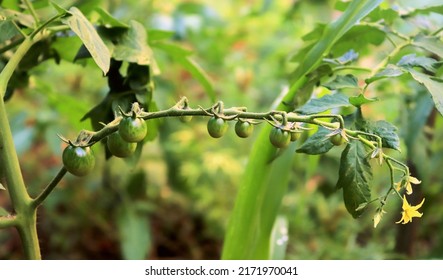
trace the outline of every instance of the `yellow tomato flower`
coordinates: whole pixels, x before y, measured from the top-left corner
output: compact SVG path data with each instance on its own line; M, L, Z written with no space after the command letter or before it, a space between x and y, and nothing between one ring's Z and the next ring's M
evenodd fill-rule
M411 184L419 184L422 182L420 181L416 178L412 176L409 176L406 184L406 192L408 195L413 193Z
M403 209L402 213L402 217L400 221L399 221L395 223L400 223L405 224L411 222L413 217L422 217L423 213L421 213L417 211L423 204L425 199L423 199L421 203L415 206L411 206L406 199L405 195L404 197L403 195L403 202L402 209Z

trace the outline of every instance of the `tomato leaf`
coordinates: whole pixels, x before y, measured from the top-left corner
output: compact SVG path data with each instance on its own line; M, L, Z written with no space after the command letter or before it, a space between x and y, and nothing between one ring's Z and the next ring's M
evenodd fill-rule
M349 102L354 106L356 107L360 107L360 106L365 104L370 103L377 101L378 101L378 98L368 98L363 95L364 94L360 94L357 96L353 96L349 98Z
M4 20L0 21L0 42L2 42L2 43L14 37L15 36L20 34L19 30L17 28L13 23L11 20Z
M397 64L399 66L408 69L414 67L420 67L428 71L433 73L437 71L436 70L435 66L438 62L434 59L426 57L417 57L415 53L414 54L410 54L403 56Z
M69 15L63 19L63 22L68 25L71 29L82 41L84 45L89 52L92 57L101 70L106 74L109 70L110 66L110 61L111 57L110 52L92 24L88 20L79 9L75 7L71 7L68 12Z
M382 120L374 122L364 120L359 123L358 129L362 130L368 133L374 134L382 138L382 147L394 149L400 151L400 141L399 137L396 132L397 128L392 124L386 121ZM370 140L376 140L375 138Z
M397 77L402 75L406 72L403 69L395 65L389 64L388 66L373 76L365 80L366 84L369 84L373 82L381 79L388 78Z
M296 151L298 153L304 153L312 155L316 155L325 153L329 151L330 149L334 147L335 146L331 143L326 135L330 134L332 132L326 128L320 127L317 132L308 138Z
M443 57L443 42L438 37L434 37L419 35L417 35L413 40L413 45L420 47L426 50L439 56L439 57Z
M99 7L94 10L99 14L100 18L100 22L105 26L109 28L109 27L113 27L128 28L129 26L125 23L122 22L115 18L105 10Z
M348 74L344 76L342 75L337 75L335 79L332 81L325 84L322 85L330 90L334 90L346 88L358 88L358 80L354 75Z
M307 115L320 113L331 109L340 107L345 106L350 106L349 99L346 95L339 93L334 93L336 94L326 95L320 98L310 99L306 104L299 108L295 110L296 113Z
M410 68L409 72L416 81L425 86L430 93L433 99L436 108L443 116L443 80L437 79L425 74L416 71Z
M154 76L160 72L158 67L153 57L153 53L151 49L147 44L147 34L144 26L136 21L132 20L130 23L129 29L118 39L118 43L114 47L112 55L113 58L120 61L125 61L135 63L141 65L151 65Z
M371 195L370 192L369 183L372 179L372 172L371 167L366 156L365 146L359 141L351 141L342 152L339 171L339 178L336 185L336 189L343 189L343 196L345 205L347 210L354 218L358 218L363 213L364 209L357 210L361 204L366 203L370 200Z

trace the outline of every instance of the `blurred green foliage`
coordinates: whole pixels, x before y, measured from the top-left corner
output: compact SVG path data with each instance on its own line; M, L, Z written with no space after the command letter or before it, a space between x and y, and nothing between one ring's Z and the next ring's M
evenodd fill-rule
M235 136L232 123L229 133L220 139L211 139L206 132L206 119L195 118L188 124L165 119L159 123L159 137L144 145L139 163L113 158L106 161L102 146L94 146L98 163L95 173L83 178L67 176L39 211L39 230L43 259L219 259L227 222L254 137L242 139ZM443 214L441 189L443 158L443 120L433 107L432 101L421 85L401 77L378 83L368 89L370 97L377 97L380 101L365 105L364 115L373 120L385 119L397 126L401 139L401 154L394 154L407 162L422 181L415 192L426 197L423 217L406 226L394 224L400 219L400 204L390 203L381 224L374 230L370 214L355 220L346 212L341 191L335 191L342 148L338 147L321 156L295 153L289 189L283 201L279 223L283 233L276 234L281 238L287 234L283 252L276 251L276 258L299 259L428 259L443 257ZM229 106L247 106L250 111L267 111L277 97L286 87L293 65L289 58L300 50L303 35L335 18L334 1L203 1L94 0L90 1L57 1L64 7L75 5L94 18L93 8L100 6L122 22L137 20L150 30L157 29L168 31L169 40L195 52L191 57L206 70L213 83L215 95ZM105 97L109 88L99 69L90 61L73 64L49 60L32 70L29 86L16 91L7 105L24 176L32 194L38 193L57 171L61 164L62 143L57 134L73 139L81 129L92 129L89 121L80 122L81 118ZM181 96L188 96L192 106L213 104L206 88L180 62L154 48L154 52L161 74L154 78L155 88L154 100L159 108L171 107ZM364 41L373 44L337 45L334 51L340 55L352 48L365 56L365 64L374 65L389 43L377 41L377 31L371 30ZM13 230L0 230L0 259L22 259L18 237ZM425 26L443 24L442 14L432 14L427 17L417 17L413 26L400 21L395 27L407 34L412 34ZM389 183L389 171L374 164L373 190L383 190ZM0 205L7 205L6 193L0 190ZM416 2L408 1L400 7L410 7ZM392 59L398 61L406 52Z

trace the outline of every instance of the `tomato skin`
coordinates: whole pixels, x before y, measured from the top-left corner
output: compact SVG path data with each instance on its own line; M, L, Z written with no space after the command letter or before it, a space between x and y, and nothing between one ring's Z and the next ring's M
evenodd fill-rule
M332 144L336 146L339 146L345 143L346 141L344 137L339 133L332 135L329 139Z
M300 137L302 133L301 131L294 131L290 132L290 141L292 142L297 141Z
M277 148L284 148L288 146L290 142L291 138L290 132L284 130L278 127L273 127L270 134L269 138L271 143Z
M70 145L63 150L62 156L62 161L67 171L76 176L84 176L91 172L95 165L95 158L90 147L77 147Z
M208 122L207 127L208 132L211 137L215 138L219 138L223 136L227 130L228 129L228 125L226 121L226 120L223 119L218 117L211 117Z
M130 117L124 117L120 122L118 128L119 126L119 132L121 137L127 142L134 143L142 141L146 136L147 132L147 125L144 119L137 117L136 118Z
M193 116L189 115L183 115L179 117L180 121L183 123L188 123L192 120Z
M107 139L107 146L110 152L115 156L120 158L124 158L129 156L133 154L135 152L137 145L137 143L131 142L127 142L123 139L118 131L116 131L109 135Z
M252 133L254 128L252 123L251 125L251 123L247 121L243 121L239 120L236 124L235 127L235 131L238 137L239 136L241 138L245 138L249 137Z

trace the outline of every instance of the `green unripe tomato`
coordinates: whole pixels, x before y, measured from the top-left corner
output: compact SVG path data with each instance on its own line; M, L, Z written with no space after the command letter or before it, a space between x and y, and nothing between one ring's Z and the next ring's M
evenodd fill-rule
M187 123L191 121L192 120L192 116L190 115L183 115L179 117L180 121L184 123Z
M336 146L339 146L345 143L346 141L344 137L339 133L332 135L329 139L332 144Z
M147 132L147 125L144 119L137 117L136 118L132 117L125 117L120 121L119 126L119 132L121 137L127 142L135 143L138 142L142 141L146 136Z
M77 147L70 145L65 148L62 154L62 161L67 171L74 175L79 176L84 176L91 172L95 165L95 158L90 147Z
M280 148L284 148L288 146L290 142L291 138L290 132L284 130L278 127L273 127L272 129L269 137L270 141L275 147Z
M241 138L245 138L249 137L252 133L254 128L252 123L251 125L251 123L247 121L244 121L238 120L235 126L235 131L238 137L239 136Z
M131 142L127 142L123 139L118 131L116 131L108 136L107 142L107 146L109 150L114 156L118 157L123 158L127 157L131 155L135 152L137 145L137 143Z
M228 123L224 119L217 117L211 117L208 122L207 126L208 134L214 138L219 138L223 136L227 130L228 128Z
M291 135L290 140L292 142L297 141L300 137L302 133L301 131L292 131L294 132L290 132L290 137Z

